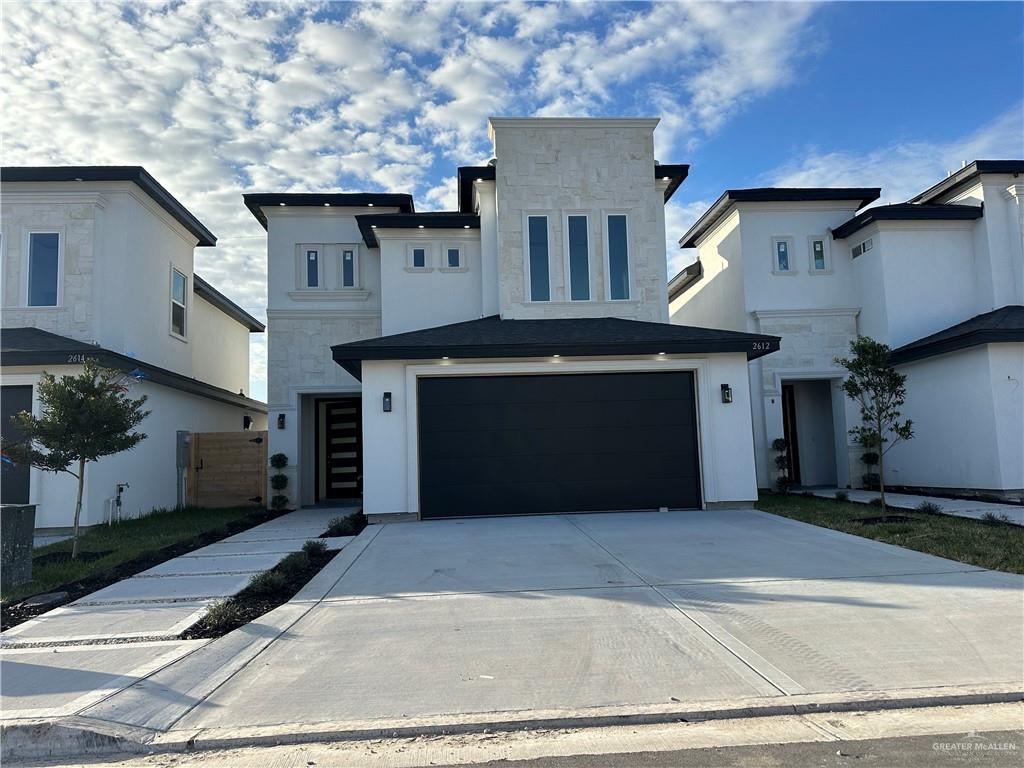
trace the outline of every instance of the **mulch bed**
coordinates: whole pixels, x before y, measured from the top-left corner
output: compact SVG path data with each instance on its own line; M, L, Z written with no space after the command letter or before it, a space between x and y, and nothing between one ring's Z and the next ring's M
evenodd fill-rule
M3 605L0 611L0 630L4 631L54 608L70 602L174 558L243 531L287 513L292 510L259 510L249 516L228 522L222 527L150 552L83 579L51 588L46 592L64 592L68 594L61 602L40 606L26 606L23 602L12 605Z
M200 620L181 635L182 639L201 639L218 638L255 620L277 607L287 602L338 554L338 550L310 553L300 552L290 555L273 569L260 575L276 574L280 576L258 582L259 577L241 592L213 606ZM273 583L271 587L264 586L268 581Z

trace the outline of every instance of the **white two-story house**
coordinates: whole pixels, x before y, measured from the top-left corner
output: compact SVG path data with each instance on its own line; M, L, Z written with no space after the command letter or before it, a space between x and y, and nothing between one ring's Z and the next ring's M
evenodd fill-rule
M36 386L42 371L58 375L79 373L86 358L131 374L131 396L147 395L150 415L138 428L149 437L129 452L101 459L87 469L81 524L93 525L109 519L119 495L121 516L135 516L156 508L174 506L181 501L179 433L266 429L266 405L249 398L249 334L263 331L263 325L192 271L195 247L214 247L217 238L142 167L95 167L7 167L0 170L0 253L2 257L2 425L4 437L16 438L9 428L10 416L21 411L40 412ZM3 503L36 504L36 527L57 530L72 525L77 488L74 477L3 463Z
M681 327L668 323L664 204L684 180L688 166L657 164L652 150L656 119L571 119L493 118L488 122L495 158L488 165L458 169L458 212L416 212L409 194L250 194L244 202L268 231L268 309L270 450L288 455L291 504L304 505L360 498L371 520L609 510L688 508L751 502L756 496L747 376L747 362L777 348L777 338L750 333Z
M877 200L880 189L743 189L726 191L680 240L681 247L697 249L698 259L669 282L671 321L781 336L781 351L750 363L753 418L759 486L771 487L777 478L772 441L784 437L789 445L790 476L798 485L859 487L867 470L847 431L859 423L859 410L840 390L843 373L833 359L848 354L850 341L863 334L893 347L892 362L908 377L905 415L914 421L915 439L895 446L886 456L886 483L907 488L1020 497L1024 488L1024 217L1024 161L976 161L904 204L865 207Z

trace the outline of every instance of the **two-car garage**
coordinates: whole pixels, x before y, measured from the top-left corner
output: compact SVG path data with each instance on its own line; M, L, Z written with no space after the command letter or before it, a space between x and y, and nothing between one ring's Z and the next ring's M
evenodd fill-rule
M427 377L418 380L419 515L424 518L670 508L700 508L701 498L693 372L678 371L659 373L618 373L497 376Z

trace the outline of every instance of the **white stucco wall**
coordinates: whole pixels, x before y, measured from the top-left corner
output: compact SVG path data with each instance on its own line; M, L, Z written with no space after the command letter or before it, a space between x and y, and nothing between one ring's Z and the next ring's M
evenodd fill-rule
M390 229L376 232L380 244L382 313L381 318L382 334L387 335L477 319L483 316L480 230ZM421 270L410 267L408 251L412 247L426 248L427 266ZM447 268L447 248L460 248L462 264L458 269Z
M748 324L745 298L742 238L739 226L739 213L733 210L700 244L698 251L703 270L703 276L687 290L671 301L669 307L671 322L682 325L746 331Z
M1024 417L1022 385L1024 378L1024 343L980 346L906 364L898 369L907 376L907 401L903 409L904 416L913 420L915 435L911 441L896 445L886 456L886 479L889 484L959 489L1018 490L1024 488Z
M621 371L696 370L700 428L701 464L705 503L750 502L758 497L754 464L746 357L741 354L715 354L705 358L681 357L664 360L630 358L608 360L568 359L555 363L548 359L471 361L443 364L399 361L363 362L363 396L364 508L367 514L418 513L418 481L415 391L416 375L465 375L594 372ZM720 384L729 384L734 392L733 404L721 403ZM385 414L380 406L383 392L392 392L392 411Z
M653 133L657 120L491 119L491 134L497 159L496 176L499 300L500 314L506 318L596 317L609 316L652 321L667 321L666 267L663 186L654 176ZM524 216L529 213L548 215L551 301L528 301L524 251ZM590 301L568 301L563 222L568 213L589 214ZM631 289L629 301L607 301L605 217L609 213L627 213L628 245Z
M131 486L122 496L122 516L133 517L147 513L155 508L174 507L177 501L176 470L176 434L178 430L202 432L217 431L241 431L245 414L254 418L253 430L266 429L266 415L149 382L132 384L130 397L146 395L148 400L144 407L152 412L137 429L148 437L132 450L104 458L87 466L81 525L94 525L104 522L106 500L115 495L117 482L127 482ZM78 480L69 475L49 473L31 469L30 501L37 505L36 528L62 528L72 526ZM37 384L42 369L27 367L8 367L3 370L4 385ZM56 375L73 375L81 372L81 366L51 366L46 369ZM33 410L39 415L38 392L33 390Z
M191 316L192 330L190 337L193 377L233 392L243 391L249 394L249 329L194 293Z

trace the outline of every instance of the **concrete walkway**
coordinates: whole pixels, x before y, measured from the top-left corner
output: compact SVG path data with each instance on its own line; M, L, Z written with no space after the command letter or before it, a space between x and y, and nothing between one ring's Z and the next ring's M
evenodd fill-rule
M1024 640L1024 580L752 510L613 514L435 521L369 527L286 605L164 667L119 693L76 711L75 727L145 739L145 749L183 749L391 734L686 720L843 709L1003 701L1019 698L1024 679L1020 649ZM6 733L9 744L20 745L39 730Z
M988 513L1006 517L1013 524L1024 526L1024 506L969 500L886 492L886 501L888 506L903 509L915 509L922 503L927 502L938 505L943 513L954 516L981 519ZM879 492L864 490L829 488L816 488L803 491L824 498L834 498L836 493L841 490L847 494L850 501L867 504L880 497Z
M320 538L331 519L354 512L355 507L296 511L171 560L17 626L0 635L0 720L72 714L205 645L209 641L179 641L178 636L203 616L210 602L232 596L243 589L255 574L270 569L290 553L300 550L307 540ZM342 549L353 537L323 538L331 549Z

